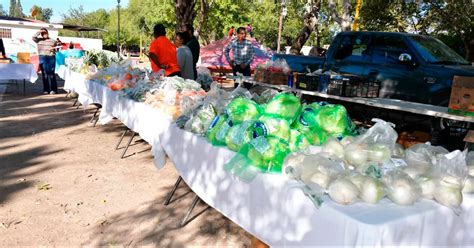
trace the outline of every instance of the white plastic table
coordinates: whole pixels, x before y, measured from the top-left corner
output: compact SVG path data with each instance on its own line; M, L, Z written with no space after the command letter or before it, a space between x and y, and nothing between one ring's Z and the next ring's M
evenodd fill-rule
M23 93L25 96L26 90L26 81L28 81L32 83L35 83L38 78L38 76L32 64L0 64L0 80L22 80L23 82Z

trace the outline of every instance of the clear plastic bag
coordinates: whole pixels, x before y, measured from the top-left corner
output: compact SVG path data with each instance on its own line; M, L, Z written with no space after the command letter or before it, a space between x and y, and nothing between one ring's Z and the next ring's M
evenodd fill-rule
M399 205L413 205L420 198L422 193L421 189L414 179L410 178L407 174L402 171L398 170L394 170L384 175L382 179L387 189L387 195L390 200Z

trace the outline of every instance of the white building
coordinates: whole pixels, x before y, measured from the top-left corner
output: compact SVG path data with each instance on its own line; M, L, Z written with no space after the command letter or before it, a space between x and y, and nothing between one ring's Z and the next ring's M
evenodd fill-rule
M64 43L72 42L76 44L80 44L81 47L88 50L93 49L102 50L102 39L95 39L72 37L62 37L58 36L59 30L64 28L62 24L52 24L41 21L22 18L16 18L0 16L0 38L2 38L4 43L6 52L8 56L15 57L18 52L28 52L33 55L37 55L37 47L31 37L42 28L46 28L49 32L50 37L54 39L59 38Z

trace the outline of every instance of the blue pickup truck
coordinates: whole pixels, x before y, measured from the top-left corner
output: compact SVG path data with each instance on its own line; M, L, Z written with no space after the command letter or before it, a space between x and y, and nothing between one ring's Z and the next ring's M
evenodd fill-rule
M350 74L364 78L381 82L380 97L397 99L443 106L448 105L453 77L455 75L473 77L474 81L474 66L437 39L428 36L404 33L378 32L341 32L334 39L324 58L279 54L275 54L273 59L284 58L293 70L303 72L320 68L325 71L330 70L342 74Z

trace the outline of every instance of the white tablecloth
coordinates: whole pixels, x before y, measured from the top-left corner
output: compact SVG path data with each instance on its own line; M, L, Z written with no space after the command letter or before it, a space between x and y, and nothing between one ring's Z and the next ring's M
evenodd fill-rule
M0 62L0 80L26 80L32 83L35 83L38 78L38 76L32 64L1 64Z
M461 246L474 244L474 195L466 195L462 206L463 212L458 216L450 209L428 200L422 200L413 206L404 207L396 205L387 200L377 205L359 203L349 206L340 206L327 198L320 209L316 209L295 182L282 175L261 174L250 183L241 182L223 169L224 164L236 154L224 147L214 147L203 138L182 130L175 126L167 116L145 104L121 97L118 92L114 92L104 86L87 80L80 74L69 71L60 73L66 77L65 87L82 95L82 101L102 104L101 118L105 123L112 116L116 117L131 129L139 133L142 138L152 145L157 167L161 167L164 162L164 151L168 155L185 181L201 199L255 236L272 246L318 246L338 245L361 246L403 245L426 246Z
M403 207L384 199L382 203L375 205L359 203L349 206L343 206L326 199L321 208L317 209L298 187L296 182L281 175L261 174L250 183L241 182L224 171L224 164L232 158L234 153L226 148L213 146L204 139L171 125L169 130L162 135L162 143L166 152L185 181L202 200L266 243L273 246L324 246L333 245L366 246L399 245L430 246L440 245L445 246L474 245L474 195L466 195L462 206L464 210L459 217L450 209L428 200L422 200L413 206Z
M154 157L154 163L160 169L165 163L165 155L161 145L159 137L161 133L167 130L172 121L170 117L162 112L147 105L121 96L119 92L115 92L100 84L86 79L84 75L70 70L63 66L61 66L57 74L65 80L64 89L73 91L79 94L78 100L83 106L87 106L93 103L97 103L102 105L99 117L99 122L106 125L114 116L118 119L131 130L138 133L144 140L152 146L152 153Z

